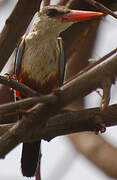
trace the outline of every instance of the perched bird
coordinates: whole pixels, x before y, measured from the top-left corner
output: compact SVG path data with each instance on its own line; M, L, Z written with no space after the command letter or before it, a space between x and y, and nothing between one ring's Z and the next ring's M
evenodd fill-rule
M19 82L23 83L42 94L46 94L50 93L58 87L62 86L64 78L65 66L64 58L64 54L62 46L62 40L59 36L60 33L65 30L74 23L81 21L86 20L93 17L102 15L102 13L98 12L72 10L62 6L46 6L38 12L36 16L31 29L29 33L23 36L18 48L16 58L15 65L15 69L14 69L16 77ZM40 146L40 142L36 142L32 143L24 143L22 152L21 165L23 175L29 177L34 176L36 170L38 159L38 155ZM20 94L18 94L18 98L25 98Z

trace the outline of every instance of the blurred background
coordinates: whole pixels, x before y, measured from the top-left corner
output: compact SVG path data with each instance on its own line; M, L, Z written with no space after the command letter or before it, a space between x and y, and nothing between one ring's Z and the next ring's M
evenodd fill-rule
M93 165L82 155L76 150L70 140L65 136L63 137L58 137L49 142L42 141L42 155L41 168L42 180L69 180L78 179L83 180L87 179L94 180L112 180L108 177L102 172ZM97 37L94 49L92 54L92 58L98 59L112 50L116 48L117 42L116 30L117 26L117 20L110 16L106 16L102 21L99 28ZM23 180L28 179L22 176L20 167L21 149L21 145L20 145L7 155L5 159L0 160L0 180L4 179L5 180ZM15 5L17 1L15 0L0 0L0 30L2 30L6 20L10 14ZM100 105L101 98L97 93L93 92L85 98L85 107L87 108L92 107L96 107ZM104 138L115 146L117 146L117 127L110 127L112 128L107 128L107 132L102 135ZM112 89L110 105L117 102L116 88L117 88L115 84ZM7 68L4 68L3 74L7 72ZM53 0L52 3L56 4L56 0ZM34 178L30 178L30 180L34 180Z

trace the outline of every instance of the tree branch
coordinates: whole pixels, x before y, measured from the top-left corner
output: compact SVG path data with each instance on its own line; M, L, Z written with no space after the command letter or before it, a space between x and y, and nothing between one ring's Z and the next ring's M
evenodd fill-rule
M32 142L32 141L36 141L42 138L46 140L50 140L55 137L61 135L71 134L71 133L87 131L94 131L95 127L97 123L97 119L100 117L106 125L108 127L117 125L117 113L116 108L117 110L117 105L113 105L108 107L105 111L101 111L99 108L95 108L77 111L68 111L70 110L61 111L60 114L50 118L45 128L40 128L38 124L38 127L36 121L39 121L39 119L36 120L32 115L28 115L28 118L24 117L22 121L18 121L17 123L2 125L0 125L0 137L1 135L0 144L0 158L4 157L10 150L18 144L23 141ZM29 128L30 128L30 132L26 134L26 128ZM30 120L30 116L32 116L33 121ZM34 127L32 128L29 127Z
M115 157L116 157L117 153L117 148L113 146L114 145L108 143L103 137L92 134L94 133L89 132L86 132L82 133L74 134L74 136L70 135L69 136L76 151L81 153L97 167L104 173L108 176L113 177L115 180L117 177L117 161Z
M110 106L104 111L101 111L100 108L94 108L82 110L76 111L72 111L68 110L62 111L57 115L49 119L45 128L42 133L41 137L46 140L50 140L55 137L61 135L65 135L78 132L90 131L94 131L99 118L105 123L106 127L114 126L117 125L117 114L116 110L117 108L117 104Z
M9 18L6 21L6 23L0 35L0 71L1 71L11 54L15 48L21 36L25 33L26 29L37 10L39 10L40 5L41 1L42 0L35 0L31 1L27 0L19 0L17 4ZM7 51L4 50L8 49L7 50Z
M31 96L36 96L40 94L36 91L32 89L24 84L17 82L17 81L10 78L5 77L0 75L0 83L1 83L9 87L19 91L25 96L28 97L29 96L33 97Z
M108 8L99 2L98 2L94 0L84 0L95 7L100 10L104 13L108 15L108 14L117 19L117 15L112 11Z

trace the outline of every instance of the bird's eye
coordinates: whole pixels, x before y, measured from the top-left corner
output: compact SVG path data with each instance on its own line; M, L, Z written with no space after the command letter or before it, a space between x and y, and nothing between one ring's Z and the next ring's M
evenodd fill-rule
M47 14L49 17L55 17L60 15L58 11L55 9L48 9Z

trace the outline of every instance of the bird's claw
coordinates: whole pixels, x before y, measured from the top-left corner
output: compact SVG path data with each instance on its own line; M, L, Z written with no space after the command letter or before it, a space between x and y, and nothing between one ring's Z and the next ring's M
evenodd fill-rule
M96 125L94 130L96 135L100 134L99 133L99 132L104 133L106 130L106 126L104 122L100 119L101 120L97 120Z
M11 80L17 80L16 76L12 74L8 73L3 74L6 76Z

